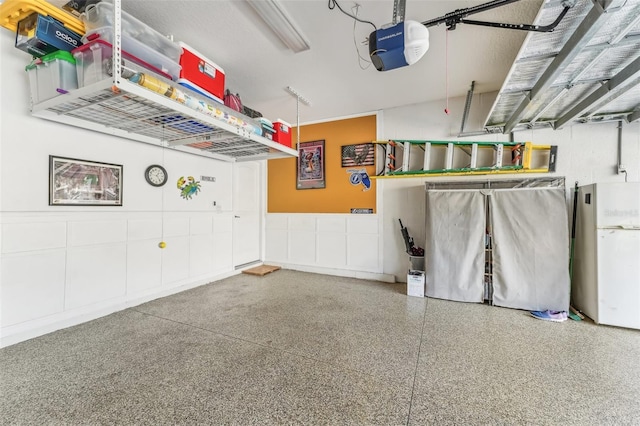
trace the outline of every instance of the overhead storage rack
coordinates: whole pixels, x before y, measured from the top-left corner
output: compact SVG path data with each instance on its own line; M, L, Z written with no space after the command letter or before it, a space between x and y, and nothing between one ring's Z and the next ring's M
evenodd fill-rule
M121 37L121 0L114 0L113 77L91 84L39 103L33 104L31 109L34 116L70 125L164 147L171 147L177 150L226 161L247 161L271 158L297 157L297 151L259 135L250 128L232 124L233 120L223 121L139 85L121 77L122 42ZM244 121L251 122L250 118L234 112L240 122ZM167 84L177 84L167 80Z

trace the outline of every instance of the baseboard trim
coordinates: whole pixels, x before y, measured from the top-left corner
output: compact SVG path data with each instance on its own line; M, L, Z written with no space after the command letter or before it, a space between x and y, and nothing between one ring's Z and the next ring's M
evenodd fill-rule
M348 277L367 280L387 282L390 283L396 283L395 276L390 274L378 273L363 271L350 270L335 268L331 268L315 266L284 263L273 261L265 261L267 264L279 266L285 269L329 275L336 276Z
M80 324L157 299L175 294L236 275L241 274L240 270L233 270L216 275L212 277L203 278L169 288L162 287L145 294L140 294L120 297L69 311L62 312L49 316L5 327L0 330L0 348L9 346L59 330Z

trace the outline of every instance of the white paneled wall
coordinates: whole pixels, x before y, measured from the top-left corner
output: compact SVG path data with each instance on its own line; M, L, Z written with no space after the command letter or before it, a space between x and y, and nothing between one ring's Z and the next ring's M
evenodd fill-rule
M126 279L127 289L127 294L133 297L139 294L144 294L154 290L160 287L162 282L162 261L163 251L156 249L159 238L139 240L129 240L127 247L127 275Z
M292 269L336 275L376 279L388 281L393 278L382 274L381 250L379 230L379 215L322 214L287 214L273 213L266 216L266 246L265 261Z
M1 311L2 344L6 345L57 328L56 324L77 322L128 306L208 282L233 273L230 248L232 237L232 213L204 213L181 214L174 217L175 213L131 213L111 214L112 220L102 218L94 220L82 214L57 215L53 217L7 214L2 217ZM157 245L163 240L168 244L164 250Z
M318 264L325 267L329 266L340 269L344 269L349 263L347 245L348 239L346 221L344 216L337 216L331 215L327 216L317 216L318 246Z
M4 346L61 328L95 318L124 308L235 274L231 250L233 235L232 164L183 153L35 118L29 112L29 83L23 68L32 58L13 47L14 41L8 31L0 31L0 38L0 120L0 299L0 345ZM48 206L49 155L118 164L123 166L123 206ZM169 175L168 183L160 188L150 186L144 179L144 170L151 164L163 164ZM182 176L192 176L201 181L201 191L190 200L183 199L175 183ZM201 176L216 177L215 182L202 180ZM165 250L158 247L161 240L167 243Z
M3 339L6 335L6 327L40 318L47 317L63 312L65 304L65 271L66 252L63 248L54 250L49 250L18 252L2 256L1 268L2 272L2 285L0 295L2 302L0 320L3 326Z
M122 297L126 294L126 243L118 244L105 244L82 247L70 247L67 252L65 291L65 310L72 310L80 307L107 302L111 299Z

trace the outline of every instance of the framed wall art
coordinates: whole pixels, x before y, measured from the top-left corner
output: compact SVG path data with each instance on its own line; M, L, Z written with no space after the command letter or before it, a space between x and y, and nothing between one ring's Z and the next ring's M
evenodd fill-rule
M76 205L99 206L122 206L122 183L123 169L122 165L111 164L63 157L49 156L49 205Z
M371 166L375 164L375 152L373 143L364 143L362 144L346 145L341 147L341 163L342 167Z
M318 189L326 187L325 164L325 141L323 140L308 142L301 142L298 147L297 172L297 176L296 189Z

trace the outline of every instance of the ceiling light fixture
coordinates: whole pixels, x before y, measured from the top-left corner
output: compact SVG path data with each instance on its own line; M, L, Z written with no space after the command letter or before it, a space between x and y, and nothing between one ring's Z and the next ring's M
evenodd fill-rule
M301 31L297 25L278 0L247 0L247 2L258 14L261 18L289 49L296 53L310 49L310 44L307 38Z

